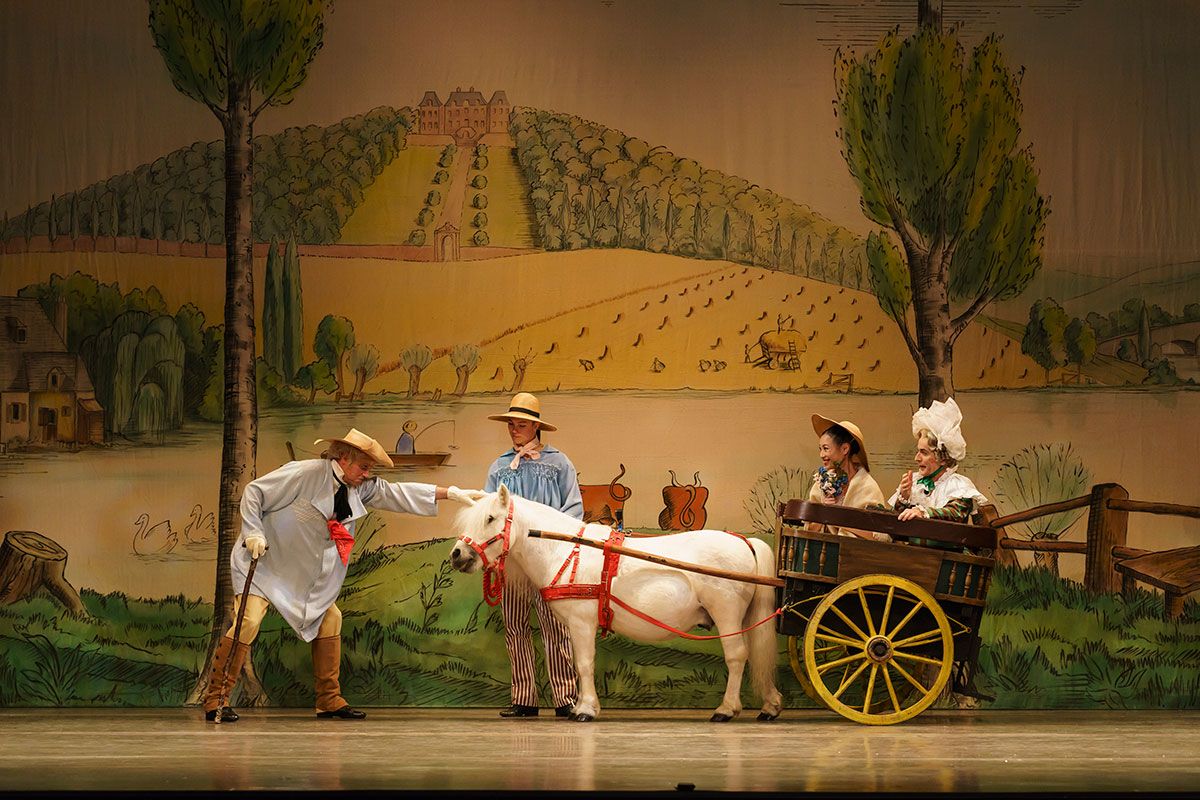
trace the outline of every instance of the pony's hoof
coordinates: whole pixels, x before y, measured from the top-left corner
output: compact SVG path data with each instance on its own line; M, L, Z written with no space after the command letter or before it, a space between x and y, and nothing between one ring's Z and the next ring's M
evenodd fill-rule
M590 722L595 720L595 715L584 713L573 713L568 717L569 721L578 722Z
M733 719L732 715L725 714L717 712L713 714L710 718L710 722L728 722Z
M757 717L757 721L763 722L772 721L779 717L779 712L771 714L765 711L760 711Z

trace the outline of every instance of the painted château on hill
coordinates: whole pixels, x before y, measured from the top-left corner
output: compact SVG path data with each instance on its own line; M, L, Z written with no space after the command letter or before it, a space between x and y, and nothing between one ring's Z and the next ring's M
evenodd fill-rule
M449 96L445 103L441 102L436 92L432 90L426 91L417 108L418 116L417 133L453 135L459 145L473 143L487 133L507 133L511 105L504 91L496 90L490 100L485 101L483 95L472 86L465 91L458 87Z

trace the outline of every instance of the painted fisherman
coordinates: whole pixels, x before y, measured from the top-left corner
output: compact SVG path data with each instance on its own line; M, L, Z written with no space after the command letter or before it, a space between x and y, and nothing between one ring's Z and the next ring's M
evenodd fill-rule
M821 464L815 474L808 498L810 502L854 508L865 508L870 505L880 505L883 500L883 492L869 471L869 461L864 438L858 426L847 420L838 422L814 413L811 418L814 431L818 438L818 451ZM808 528L815 530L827 529L836 534L890 542L890 537L885 534L809 523Z
M545 660L556 717L568 717L577 696L577 678L567 628L552 612L536 587L520 573L511 573L505 584L501 602L505 627L505 640L512 671L511 706L499 713L503 717L533 717L539 714L539 696L529 615L531 607L536 608L545 652ZM490 420L505 422L513 446L490 465L484 492L494 492L502 484L518 496L550 506L583 521L583 504L575 467L564 453L541 441L541 432L558 430L542 418L538 399L530 393L519 393L513 397L507 412L488 416Z
M251 558L259 558L235 649L232 624L214 654L203 706L207 721L235 722L239 716L227 705L219 708L222 698L228 699L268 607L273 606L305 642L311 642L318 718L362 720L366 713L355 709L339 694L342 614L336 604L347 570L357 522L373 508L425 516L437 515L436 501L448 498L467 503L471 494L452 486L448 488L420 483L392 483L370 475L375 465L394 465L381 445L365 434L353 428L342 438L317 439L316 443L329 445L320 458L292 461L248 484L241 499L242 530L231 556L232 581L235 591L234 617L235 621ZM222 693L221 680L225 674L229 683Z

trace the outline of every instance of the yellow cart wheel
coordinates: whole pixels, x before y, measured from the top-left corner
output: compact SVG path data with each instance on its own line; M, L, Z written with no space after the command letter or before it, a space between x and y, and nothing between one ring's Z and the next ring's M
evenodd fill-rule
M953 658L953 642L949 621L938 603L929 593L911 581L892 575L865 575L837 585L815 608L804 633L803 656L808 682L825 705L845 717L864 724L881 725L898 723L918 715L936 700L949 679Z
M803 657L802 640L795 636L788 636L787 640L789 661L793 672L804 693L811 699L822 706L828 707L818 693L808 675Z
M808 674L803 653L803 638L795 636L787 636L789 662L793 672L804 693L821 707L829 708L827 703L817 691ZM818 666L828 661L840 658L850 653L844 645L828 649L818 648L821 652L816 658ZM871 703L871 713L878 713L886 708L890 708L890 696L882 695ZM906 682L902 685L895 685L896 694L901 702L907 700L914 690L912 686ZM843 695L843 700L851 706L856 705L853 698ZM847 693L853 692L852 687Z

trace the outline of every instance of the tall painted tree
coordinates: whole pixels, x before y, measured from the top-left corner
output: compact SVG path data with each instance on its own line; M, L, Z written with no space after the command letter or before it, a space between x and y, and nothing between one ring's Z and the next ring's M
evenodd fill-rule
M919 31L904 39L895 30L884 37L877 48L860 57L840 50L836 59L836 104L844 158L859 188L864 215L887 230L870 233L867 250L870 281L882 308L898 325L917 368L921 405L953 395L953 350L956 339L989 303L1019 295L1040 268L1048 200L1040 194L1032 149L1020 146L1020 73L1007 68L997 36L988 36L968 56L953 34L942 33L938 16L924 7Z
M279 368L288 382L292 382L303 364L303 348L304 338L301 267L295 235L294 231L288 239L283 259L281 282L283 305L281 351L282 359Z
M262 314L262 357L270 367L282 373L283 349L283 341L284 293L282 284L283 260L279 253L277 243L273 238L269 243L265 269ZM291 376L285 376L289 381Z
M232 610L233 594L230 572L230 554L240 530L239 505L244 488L255 476L257 433L257 402L255 386L255 337L252 244L253 126L264 108L288 103L302 84L323 41L327 0L149 0L149 29L177 91L207 107L221 125L224 141L226 274L225 278L223 444L220 476L214 612L208 654L190 699L197 702L209 675L212 653ZM249 689L261 692L250 668L247 672Z

